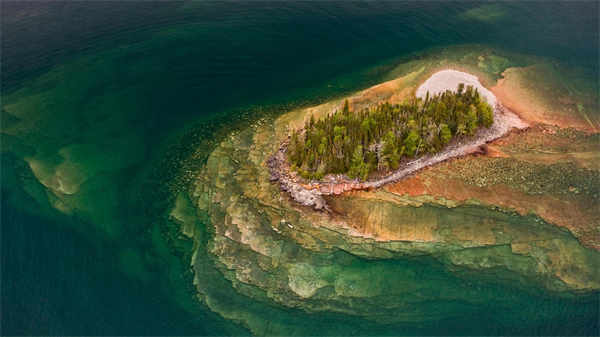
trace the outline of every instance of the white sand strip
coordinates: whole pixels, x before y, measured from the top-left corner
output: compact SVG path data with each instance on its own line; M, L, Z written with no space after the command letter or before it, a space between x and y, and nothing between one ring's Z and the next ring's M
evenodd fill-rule
M416 97L425 98L427 91L432 96L450 90L455 92L459 84L462 83L466 86L473 86L474 89L477 89L481 96L485 98L488 104L495 108L497 101L495 95L481 84L476 76L464 72L453 70L443 70L434 74L419 87L416 92Z

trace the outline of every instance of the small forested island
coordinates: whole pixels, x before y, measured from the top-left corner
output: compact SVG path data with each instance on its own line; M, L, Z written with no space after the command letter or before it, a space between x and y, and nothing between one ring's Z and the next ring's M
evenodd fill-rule
M372 174L384 174L399 167L403 159L418 157L428 153L437 153L455 138L473 136L480 127L489 128L494 122L493 108L480 95L477 89L460 83L455 92L450 90L431 96L427 93L424 99L414 98L401 104L393 104L386 103L354 112L346 99L342 110L333 112L323 119L315 120L313 115L301 129L292 131L287 151L287 157L291 170L298 172L304 179L319 180L329 174L344 174L353 179L366 180Z

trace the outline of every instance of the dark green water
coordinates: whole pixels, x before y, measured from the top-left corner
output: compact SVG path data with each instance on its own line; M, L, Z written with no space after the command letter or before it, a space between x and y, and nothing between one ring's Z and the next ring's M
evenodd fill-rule
M428 48L477 43L516 52L543 56L583 68L592 80L598 76L598 6L597 2L498 4L416 2L368 3L194 3L100 2L30 3L2 2L2 335L206 335L247 334L245 329L216 315L194 299L182 254L192 247L167 239L174 191L187 185L180 171L182 160L199 147L205 156L228 129L289 107L317 102L377 83L399 62ZM395 327L379 326L347 317L310 315L303 312L259 309L268 314L289 317L290 326L313 322L313 333L351 333L342 326L352 326L357 333L396 334L455 334L598 335L598 297L574 301L531 298L544 303L515 309L515 317L531 317L535 308L553 311L555 319L535 323L516 319L513 325L500 324L491 319L496 312L491 303L489 311L431 325ZM234 301L240 301L224 280L212 285ZM40 184L24 160L38 163ZM59 199L54 197L47 186L66 189ZM252 300L239 305L254 306Z

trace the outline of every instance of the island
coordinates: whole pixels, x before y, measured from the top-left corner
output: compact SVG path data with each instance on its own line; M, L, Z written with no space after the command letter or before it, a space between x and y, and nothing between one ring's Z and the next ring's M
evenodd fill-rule
M405 177L425 167L456 157L479 151L481 146L504 135L513 128L522 129L528 125L502 106L491 92L481 85L476 76L460 71L447 69L435 73L418 88L415 95L399 104L382 103L353 112L347 99L341 110L336 110L317 120L311 114L301 128L292 131L268 163L272 181L279 181L282 190L287 191L294 200L305 206L311 206L318 210L329 210L322 195L337 195L350 190L377 188Z

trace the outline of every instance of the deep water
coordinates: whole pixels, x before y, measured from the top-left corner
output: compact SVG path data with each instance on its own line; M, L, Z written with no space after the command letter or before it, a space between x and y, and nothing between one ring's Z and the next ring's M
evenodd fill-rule
M422 51L462 44L480 44L513 52L544 56L580 69L593 80L598 77L598 2L545 3L393 2L376 3L316 2L94 2L2 2L2 285L2 335L232 335L249 334L245 327L215 314L195 299L188 266L191 243L178 239L168 215L175 195L189 183L184 160L194 154L199 164L227 132L266 115L274 115L293 107L320 102L382 81L394 66ZM466 312L450 321L391 327L340 315L312 315L298 310L273 308L232 293L229 282L222 279L211 284L238 305L255 308L267 315L279 315L291 325L312 325L314 333L364 333L383 334L598 335L598 296L566 300L489 285L491 295L530 296L531 305L513 308L514 325L494 316L501 312L490 303L488 312ZM411 266L449 278L441 268L423 261ZM403 261L381 261L387 268L406 268ZM541 307L552 320L530 320Z

